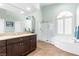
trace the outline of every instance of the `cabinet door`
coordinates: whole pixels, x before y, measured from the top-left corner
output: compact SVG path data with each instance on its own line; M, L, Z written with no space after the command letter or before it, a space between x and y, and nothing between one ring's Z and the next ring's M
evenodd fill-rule
M22 54L22 49L20 48L22 48L21 44L23 43L20 42L16 42L18 43L12 43L14 44L7 45L7 55L10 56L21 56Z
M6 46L2 46L4 47L0 47L0 56L6 56Z
M36 44L37 46L36 41L36 35L34 35L30 37L30 51L32 51L36 49Z
M6 41L0 41L0 56L6 56Z
M28 37L24 37L23 39L22 46L22 53L23 51L22 55L27 55L29 53L30 45L29 46L30 42Z
M22 40L19 38L13 38L15 39L11 39L7 40L7 55L10 56L21 56L22 54Z

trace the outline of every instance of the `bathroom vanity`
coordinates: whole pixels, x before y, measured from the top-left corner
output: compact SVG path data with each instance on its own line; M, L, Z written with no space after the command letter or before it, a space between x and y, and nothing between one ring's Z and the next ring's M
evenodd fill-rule
M15 34L17 35L13 35L1 36L0 39L0 56L24 56L36 49L37 44L36 43L36 34Z

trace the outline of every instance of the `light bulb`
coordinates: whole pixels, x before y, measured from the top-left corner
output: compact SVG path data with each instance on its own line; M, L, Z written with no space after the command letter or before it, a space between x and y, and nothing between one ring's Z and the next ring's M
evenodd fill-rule
M25 11L21 11L21 14L25 13L23 12Z
M3 6L2 2L1 4L0 2L0 6Z
M27 7L26 10L29 11L32 9L29 7Z

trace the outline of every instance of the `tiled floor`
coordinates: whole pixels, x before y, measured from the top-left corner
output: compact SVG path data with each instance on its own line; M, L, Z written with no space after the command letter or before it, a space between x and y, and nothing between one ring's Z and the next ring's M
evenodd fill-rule
M51 44L40 41L38 41L37 44L37 49L31 53L27 55L30 56L76 56L76 55L66 52L58 48Z

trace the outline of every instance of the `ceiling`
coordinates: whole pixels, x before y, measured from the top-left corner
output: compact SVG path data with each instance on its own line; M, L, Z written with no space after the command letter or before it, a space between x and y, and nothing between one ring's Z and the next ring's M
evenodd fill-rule
M53 3L4 3L2 7L1 5L0 8L2 8L12 11L16 13L21 13L24 14L22 13L28 14L36 11L40 9L40 7L43 7L51 4ZM29 9L31 10L28 10Z
M30 7L32 10L37 9L41 6L42 7L47 6L52 4L54 3L13 3L9 4L12 5L18 8L20 8L26 10L27 7Z
M40 6L43 7L53 4L55 3L40 3Z
M38 4L42 7L47 6L55 3L11 3L12 5L23 8L24 6L24 8L29 6L33 8Z

